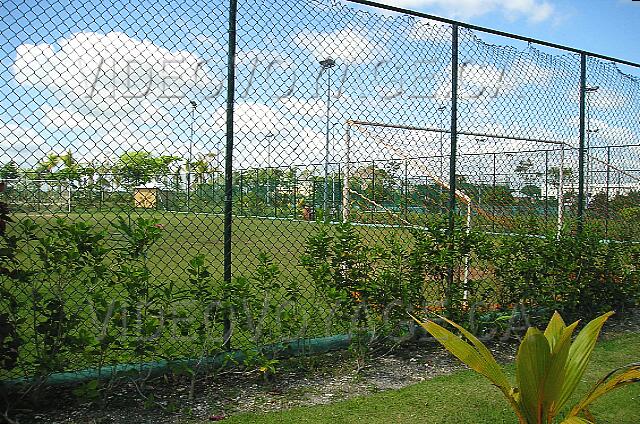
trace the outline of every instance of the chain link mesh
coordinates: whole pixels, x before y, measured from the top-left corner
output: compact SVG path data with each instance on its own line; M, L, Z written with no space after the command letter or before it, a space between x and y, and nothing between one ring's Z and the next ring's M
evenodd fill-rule
M371 315L381 320L393 294L384 287L409 287L410 282L395 279L393 258L408 256L410 232L444 222L452 211L462 238L467 228L489 235L513 234L527 221L531 237L573 228L584 202L586 219L605 240L638 240L640 177L639 80L613 64L591 57L587 59L585 147L580 150L580 55L502 39L500 45L488 44L478 32L459 27L457 154L452 162L452 26L434 20L375 12L335 1L240 0L238 8L233 166L225 170L228 4L222 1L25 2L10 0L3 4L0 80L0 175L4 205L0 315L4 328L0 380L124 364L211 356L229 348L246 349L349 332L354 322L340 314L355 311L368 300ZM457 269L433 270L434 285L414 287L402 306L441 305L452 298L451 281L459 280L463 306L472 300L498 303L496 279L488 259L456 252ZM224 195L232 200L232 279L224 279ZM382 282L378 288L364 287L364 277ZM232 173L231 193L225 193L225 175ZM233 323L231 335L223 333L228 319ZM580 153L586 164L580 176ZM582 183L586 198L577 196Z

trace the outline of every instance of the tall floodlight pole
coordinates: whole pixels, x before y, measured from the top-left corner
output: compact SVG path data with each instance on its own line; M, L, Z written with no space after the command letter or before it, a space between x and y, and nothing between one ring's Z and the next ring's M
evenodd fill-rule
M327 72L327 101L326 124L325 156L324 161L324 178L323 209L324 221L329 223L328 196L328 174L329 158L330 136L330 125L331 103L331 73L330 69L335 66L336 62L332 58L327 58L319 62L323 70Z
M187 172L187 212L190 212L191 194L191 178L192 158L192 154L194 134L194 127L195 115L197 104L194 100L190 101L191 109L190 137L188 153Z

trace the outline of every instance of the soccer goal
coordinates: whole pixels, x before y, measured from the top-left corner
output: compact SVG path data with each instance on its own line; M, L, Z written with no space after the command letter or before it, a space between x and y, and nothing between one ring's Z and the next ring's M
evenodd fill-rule
M351 197L355 196L377 210L381 210L404 225L413 225L397 211L395 207L384 206L379 199L372 199L362 192L362 186L358 188L352 186L354 177L363 176L366 181L370 175L374 178L378 170L389 164L402 163L406 189L409 179L420 179L440 189L442 193L449 193L450 186L446 179L449 172L449 143L444 131L428 128L349 120L346 124L344 145L345 149L342 215L343 222L351 221ZM484 215L490 215L473 203L471 196L459 189L455 189L455 198L465 205L466 231L470 231L472 223L472 209ZM468 284L470 268L468 255L464 260L464 286ZM372 177L371 185L366 186L368 192L377 193L371 186L375 184ZM468 299L468 293L466 289L462 298ZM384 170L383 175L387 176L388 172ZM362 176L362 169L366 172Z
M16 212L33 213L50 213L71 212L72 185L69 181L63 180L31 179L27 178L5 180L6 188L3 195L11 210Z
M444 131L428 128L349 120L346 124L345 138L344 142L345 154L343 178L343 191L342 214L343 222L351 219L351 203L353 195L373 208L394 217L398 221L408 225L411 223L397 212L398 207L384 205L381 199L372 198L362 191L362 187L354 187L352 183L356 176L367 180L369 175L375 177L376 173L388 174L381 170L390 164L401 164L405 188L413 181L428 182L439 189L441 193L449 193L450 187L448 180L449 158L449 142ZM472 209L488 217L487 212L475 205L470 195L459 189L455 189L455 198L466 206L466 219L467 229L471 226ZM367 192L376 193L370 186L376 182L367 183Z

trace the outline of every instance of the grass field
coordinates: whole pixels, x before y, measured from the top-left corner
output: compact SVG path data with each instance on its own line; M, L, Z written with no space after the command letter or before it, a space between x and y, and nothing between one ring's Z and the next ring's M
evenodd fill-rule
M189 262L195 255L203 255L212 277L208 283L212 288L223 282L223 216L208 214L190 214L153 211L132 211L128 213L109 213L12 214L13 221L30 220L40 224L39 241L31 246L20 244L18 262L27 269L42 270L43 263L37 252L58 217L68 222L85 223L106 231L105 246L113 250L129 246L125 237L115 225L119 218L133 222L141 217L152 218L162 227L161 236L146 254L149 274L148 292L151 299L161 299L153 304L167 314L175 310L186 315L193 326L204 319L200 312L199 299L193 293L194 286L190 281ZM300 262L308 237L322 225L314 222L261 218L234 217L232 240L233 276L252 278L257 275L258 255L262 252L267 253L279 269L278 283L294 282L298 292L294 304L287 306L304 325L284 331L272 310L265 320L265 328L256 332L235 328L233 338L233 348L253 347L257 344L278 342L299 337L314 337L345 333L342 323L333 323L339 327L329 329L323 320L331 308L316 288ZM117 316L124 301L125 285L136 286L135 291L141 294L147 285L134 278L114 280L113 276L93 283L85 276L76 281L75 276L58 274L39 273L32 283L17 285L7 278L0 281L15 296L20 307L17 314L25 344L20 349L26 375L30 373L38 351L34 327L45 319L42 310L37 318L31 312L35 303L31 284L35 284L39 293L37 297L63 292L66 313L79 321L78 328L98 335L104 322L112 324L119 319L100 319L94 311L95 299L91 296L95 292L103 292L107 302L119 302L113 316ZM179 329L170 319L157 325L164 331L154 343L157 347L153 354L134 357L125 349L122 353L112 350L104 363L132 363L156 360L160 358L185 358L194 356L194 343L191 337L181 337ZM56 367L61 370L75 370L91 366L92 357L73 353L65 360L65 364ZM366 243L380 242L390 231L405 231L386 228L360 227ZM263 319L261 305L249 311L236 307L235 323L248 321L250 312L255 319ZM122 257L110 252L105 263L121 271L124 265L112 262ZM168 287L173 287L169 292L178 299L164 307L162 301L169 298L163 294ZM147 309L141 298L133 304L141 313ZM19 376L23 371L18 367L1 378ZM219 338L223 332L220 323L210 331ZM8 233L15 232L18 225L15 221L9 226ZM258 334L270 334L259 341L253 339ZM10 307L3 301L0 305L0 312ZM277 301L279 294L275 291L268 294ZM262 297L257 302L262 305Z
M469 371L463 371L446 376L438 377L400 390L388 391L368 397L362 397L327 405L297 408L282 412L263 414L244 414L231 417L224 421L230 424L275 424L294 423L335 424L339 423L398 424L426 423L431 424L491 424L516 422L516 418L503 399L502 394L485 379ZM585 392L597 380L616 367L640 360L640 334L626 334L600 343L595 352L593 360L574 399ZM640 383L617 390L593 404L592 410L599 423L620 424L635 424L639 422L640 412ZM513 366L508 366L508 371L513 377Z
M109 243L114 247L120 246L123 237L118 234L113 225L119 217L129 220L134 220L140 217L156 219L164 228L162 237L151 249L148 255L153 267L154 277L159 280L170 278L180 281L186 280L185 271L191 258L199 254L205 255L215 277L222 278L223 268L223 219L221 215L136 210L129 212L62 213L53 215L19 214L13 215L16 220L28 218L40 223L45 223L59 217L75 222L87 222L110 232ZM258 253L263 252L268 253L279 267L284 278L307 278L301 275L300 256L304 251L307 238L315 232L320 224L314 221L267 218L234 217L232 229L232 247L233 269L235 275L251 274L255 269ZM363 238L373 243L382 241L390 232L399 230L366 226L360 228Z

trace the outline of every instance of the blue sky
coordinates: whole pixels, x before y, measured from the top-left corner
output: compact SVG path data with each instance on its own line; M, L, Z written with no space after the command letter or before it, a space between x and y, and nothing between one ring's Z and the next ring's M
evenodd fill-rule
M640 63L640 1L624 0L382 0L380 2L470 23L539 39ZM517 10L513 10L515 4L520 6Z
M2 4L0 68L0 163L12 158L32 165L50 152L74 151L85 160L112 160L125 151L139 149L185 157L190 142L197 157L213 157L219 166L224 138L224 103L226 36L226 1L220 0L88 0L83 2L11 0ZM446 129L450 104L450 27L409 17L358 11L354 4L327 0L240 0L238 30L236 133L237 166L285 165L323 161L327 113L330 117L331 160L343 160L345 121L354 119ZM521 137L528 136L577 144L577 58L516 43L501 48L504 39L461 31L460 129L468 131ZM395 0L395 4L628 59L635 58L613 48L632 48L633 40L619 35L625 24L604 18L619 15L626 22L638 13L636 5L612 1L606 11L578 9L578 3L537 0ZM600 130L593 145L640 141L640 90L638 82L599 60L590 64L590 84L602 88L591 97L590 119ZM392 142L413 157L438 153L441 136L437 133L396 134ZM485 143L472 136L460 138L460 150L468 153L532 149L540 145L490 136ZM361 136L357 159L383 159L398 156L396 151ZM321 70L318 60L331 56L338 64L328 73ZM595 32L596 22L598 16L611 30ZM325 87L331 81L331 105L327 105ZM190 100L198 101L196 111L190 109Z

